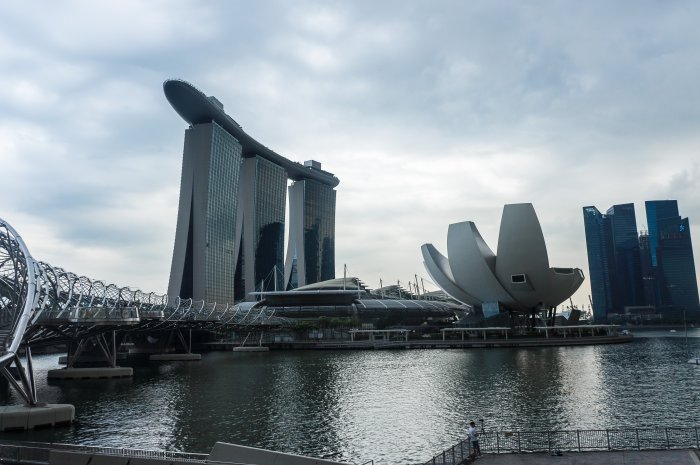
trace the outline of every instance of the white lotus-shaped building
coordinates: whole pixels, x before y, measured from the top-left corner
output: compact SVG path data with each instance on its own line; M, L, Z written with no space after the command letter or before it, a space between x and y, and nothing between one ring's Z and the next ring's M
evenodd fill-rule
M425 244L421 247L426 269L435 282L448 294L457 300L480 309L486 303L498 303L499 307L514 311L529 313L542 309L553 308L571 296L580 286L584 279L583 272L577 268L566 268L550 267L542 229L531 203L505 205L500 226L497 254L493 253L481 236L475 224L470 221L451 224L448 231L447 246L448 257L443 256L432 244Z

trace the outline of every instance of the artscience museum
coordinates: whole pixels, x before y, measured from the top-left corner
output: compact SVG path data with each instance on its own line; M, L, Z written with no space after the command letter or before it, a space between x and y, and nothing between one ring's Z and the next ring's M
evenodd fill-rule
M448 228L447 247L447 256L443 255L430 243L421 246L425 268L435 282L448 294L457 300L482 311L485 317L505 312L531 316L552 310L571 296L580 286L584 280L583 272L579 268L551 267L541 227L532 203L504 205L496 253L492 251L482 237L474 223L470 221L452 224Z

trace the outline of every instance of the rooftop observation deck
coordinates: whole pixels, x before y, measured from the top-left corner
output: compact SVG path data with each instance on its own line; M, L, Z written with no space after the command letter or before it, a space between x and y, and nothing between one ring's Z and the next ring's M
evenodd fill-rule
M223 111L223 106L216 98L207 96L202 92L187 82L180 80L166 80L163 85L165 96L177 113L187 122L192 125L215 122L236 138L242 146L242 153L244 157L260 156L284 168L289 178L293 180L312 179L333 187L339 184L339 179L329 172L310 166L306 166L288 159L265 146L246 133L236 121Z

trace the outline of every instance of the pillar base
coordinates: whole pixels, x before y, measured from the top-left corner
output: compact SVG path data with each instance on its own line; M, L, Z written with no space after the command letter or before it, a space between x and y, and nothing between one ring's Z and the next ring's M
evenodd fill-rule
M198 361L202 358L201 354L183 353L166 353L164 354L152 354L149 356L149 360L154 361Z
M88 355L83 355L75 362L78 364L90 364L88 363L96 364L105 363L105 359L104 356ZM67 365L68 361L68 355L60 355L58 361L58 365ZM127 354L121 352L117 354L117 360L127 360Z
M71 423L75 417L75 409L73 405L67 404L45 404L37 407L21 406L4 406L0 407L0 431L23 430L31 429L39 427L46 427Z
M250 346L248 347L242 346L238 347L234 347L233 350L235 352L266 352L270 350L269 347L261 346Z
M50 379L95 379L116 378L133 377L133 369L130 367L90 367L88 368L66 368L49 370L47 376Z

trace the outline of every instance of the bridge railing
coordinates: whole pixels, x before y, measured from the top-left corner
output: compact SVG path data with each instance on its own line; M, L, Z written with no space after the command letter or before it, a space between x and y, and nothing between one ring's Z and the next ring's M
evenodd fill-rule
M11 346L14 354L25 335L37 323L57 325L90 323L101 324L122 324L127 327L143 323L154 329L194 326L202 328L219 327L282 325L289 324L262 308L256 308L248 303L244 305L219 304L153 293L149 293L78 275L47 263L34 260L21 239L10 225L0 219L0 340L0 346L5 346L5 352ZM0 366L11 360L0 351Z
M700 432L698 427L669 427L659 428L580 430L536 431L492 431L480 433L479 443L482 453L513 453L566 451L570 452L680 449L700 449ZM465 439L453 446L437 454L423 465L456 465L464 461L471 453L469 440Z

